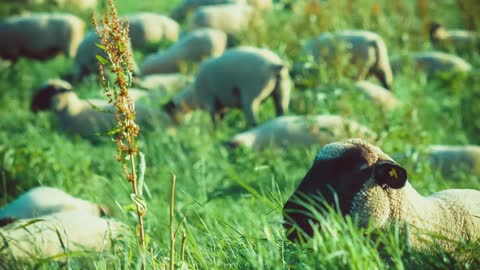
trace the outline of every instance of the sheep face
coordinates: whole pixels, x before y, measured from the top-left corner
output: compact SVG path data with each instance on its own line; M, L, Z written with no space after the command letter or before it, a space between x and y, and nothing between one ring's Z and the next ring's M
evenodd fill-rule
M36 93L32 99L31 107L31 111L35 113L39 111L46 110L52 108L53 99L56 95L67 92L72 88L70 84L66 82L60 81L50 81L41 87Z
M285 221L284 226L287 231L288 238L293 241L301 239L306 235L313 236L313 231L316 226L312 211L324 211L328 206L338 210L344 215L355 215L358 219L360 225L365 225L371 220L379 226L385 223L390 214L390 204L396 202L390 202L390 193L399 191L406 184L407 178L406 171L378 148L360 139L352 139L344 142L331 143L323 147L316 157L312 166L296 190L283 207L283 213Z

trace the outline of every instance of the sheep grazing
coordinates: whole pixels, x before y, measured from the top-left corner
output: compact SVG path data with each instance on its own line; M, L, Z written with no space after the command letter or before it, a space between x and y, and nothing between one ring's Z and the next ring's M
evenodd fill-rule
M416 70L425 72L429 77L434 77L440 74L449 73L455 74L468 73L472 70L472 66L467 62L458 56L442 52L419 52L411 54L407 59L399 59L395 60L393 65L395 72L402 69L404 64L409 64L408 62L412 62Z
M176 96L163 107L176 120L179 113L199 108L208 111L215 126L218 115L221 120L226 109L231 107L243 109L249 126L253 126L257 124L256 114L262 101L272 95L277 116L282 115L288 111L290 92L290 82L288 71L280 57L270 50L251 47L239 47L226 51L222 56L205 61L199 68L194 84Z
M336 58L341 55L350 55L350 63L356 67L358 72L353 76L358 80L364 80L370 75L374 75L381 83L384 88L392 91L392 84L393 78L392 71L390 66L387 48L382 38L377 34L372 32L356 30L350 31L342 31L335 33L325 33L316 38L312 39L305 44L304 51L313 56L313 58L328 65L332 65Z
M440 49L453 49L458 52L466 51L471 50L477 48L480 44L480 36L476 32L465 30L447 30L441 25L437 23L432 23L430 29L430 38L432 43L435 48Z
M230 147L234 147L241 146L257 150L261 150L271 146L285 148L285 147L302 145L303 146L322 145L356 136L372 140L373 142L374 133L367 128L356 122L348 120L340 116L334 115L318 115L314 116L281 116L255 128L241 133L234 136L226 145Z
M45 60L63 53L66 57L73 58L76 54L77 49L84 35L85 23L79 18L70 14L55 13L51 14L47 13L34 13L34 14L10 17L0 22L0 57L8 60L15 61L20 57L26 57L39 60Z
M443 177L450 178L463 174L478 176L480 176L480 146L474 145L431 145L428 150L428 156L431 168L440 171Z
M191 29L206 28L211 28L220 30L230 35L235 34L247 29L251 20L253 17L253 8L248 5L241 5L227 4L225 5L215 5L199 7L194 13L191 24Z
M468 189L452 189L438 192L426 197L419 194L409 183L406 170L399 165L379 148L359 139L352 139L342 142L336 142L324 146L317 155L312 166L293 194L285 204L283 210L285 221L284 225L289 239L295 241L307 235L312 236L314 231L312 227L321 227L313 217L313 209L319 209L321 214L325 206L329 206L340 211L344 215L351 215L357 218L360 226L365 226L369 223L379 228L384 228L397 222L410 225L410 229L405 231L413 248L420 250L426 250L430 248L441 247L447 251L453 251L457 245L458 241L478 241L480 234L480 191Z
M99 133L103 134L113 129L116 125L113 112L114 110L113 106L106 101L101 99L94 99L82 100L71 90L71 86L66 82L57 80L52 80L41 86L32 99L31 110L35 112L52 109L55 113L57 117L59 126L63 131L72 135L78 135L84 138L95 140L100 138L95 135ZM155 126L169 126L171 121L167 114L160 111L153 111L141 106L136 105L136 117L135 121L142 128L151 128Z
M59 189L51 187L34 187L7 205L0 209L0 219L9 218L20 219L33 218L58 212L69 211L81 211L96 216L105 215L107 209L91 202L77 198Z
M172 18L178 21L182 21L187 17L189 13L194 12L198 7L205 6L213 5L230 4L247 4L246 0L183 0L172 12L170 15Z
M177 22L166 16L150 12L143 12L141 13L133 14L125 17L129 23L129 32L131 43L133 49L143 50L164 40L175 41L178 39L180 28Z
M136 79L134 82L137 86L145 89L164 92L166 94L172 93L184 88L188 86L192 81L187 76L180 73L170 73L168 74L154 74L141 77Z
M159 73L174 73L179 72L182 63L196 62L200 62L208 58L218 56L222 54L226 48L227 38L225 33L221 31L212 29L200 29L187 34L179 39L176 43L166 50L158 53L147 56L143 64L140 69L142 75L145 75Z
M74 60L73 81L77 82L92 74L99 74L99 62L96 55L99 55L106 59L108 58L104 51L96 45L101 43L97 34L94 30L90 30L85 36L81 42L79 46ZM133 57L131 60L133 65L134 73L138 73L138 67ZM129 49L131 50L131 46Z
M359 81L355 83L355 87L361 91L364 95L374 103L385 110L391 110L398 107L402 104L391 92L384 88L368 81Z
M36 260L49 259L60 261L64 261L66 257L60 255L84 251L91 252L103 252L111 248L112 240L120 239L127 231L125 226L120 222L110 219L105 219L93 216L81 211L67 211L39 217L38 219L31 219L19 220L7 226L0 228L0 244L3 248L0 251L0 256L2 259L2 265L15 264L19 262L35 262Z

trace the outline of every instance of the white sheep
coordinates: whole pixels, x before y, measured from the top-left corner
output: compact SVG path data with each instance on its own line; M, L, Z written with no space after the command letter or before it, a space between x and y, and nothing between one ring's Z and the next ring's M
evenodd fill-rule
M71 90L71 86L66 81L52 80L41 86L32 99L31 110L34 112L51 109L56 113L59 126L62 130L72 135L78 135L85 138L94 140L100 138L95 134L108 132L114 128L116 123L114 117L113 111L114 111L113 105L102 99L89 99L85 100L81 99ZM136 118L135 122L142 128L149 128L157 126L169 126L171 121L168 115L160 110L154 111L142 106L135 105L136 114ZM145 96L141 94L135 96L138 98Z
M14 61L20 57L26 57L43 60L51 58L61 53L68 57L73 58L76 54L77 49L83 37L85 28L85 23L79 18L71 14L57 13L32 13L34 14L9 17L0 22L0 57Z
M73 76L73 81L77 82L81 80L89 75L99 73L99 62L96 55L99 55L106 59L108 58L104 51L96 45L101 43L97 34L94 30L90 30L85 36L81 42L78 48L76 55L74 59ZM138 73L138 67L136 63L134 58L131 59L133 65L134 73ZM127 48L131 50L131 47Z
M402 103L394 96L392 92L382 87L372 83L368 81L359 81L355 83L356 88L360 90L365 96L377 105L386 110L390 110L399 107Z
M134 82L137 86L145 89L164 92L166 94L172 93L185 88L191 83L191 79L187 76L183 74L179 73L170 73L166 74L153 74L141 77L136 78Z
M432 145L428 147L427 154L430 165L432 169L440 171L443 176L447 178L462 174L480 176L480 146L474 145Z
M39 216L48 215L56 212L71 211L82 211L90 214L96 216L104 215L106 208L85 200L77 198L59 189L51 187L35 187L26 192L10 203L0 209L0 219L10 217L16 219L34 218Z
M312 226L322 228L311 216L313 208L322 211L326 205L340 210L341 214L355 216L360 226L365 226L369 223L378 228L385 228L395 223L405 224L409 226L409 230L404 230L412 247L419 250L433 249L438 246L447 251L453 251L457 245L459 241L476 242L480 236L480 191L469 189L452 189L438 192L426 197L419 194L409 183L406 170L380 149L360 139L351 139L346 141L332 143L323 147L316 157L312 166L284 207L285 226L289 239L296 240L305 236L302 231L311 237L313 233Z
M174 19L178 21L182 21L187 17L189 13L194 12L198 7L211 5L230 4L247 4L246 0L183 0L177 7L172 10L171 17Z
M200 62L207 58L221 55L226 48L227 38L225 33L221 31L212 29L199 29L183 36L167 50L163 51L147 56L143 64L140 69L141 74L145 75L157 73L175 73L180 71L180 67L182 63L196 62Z
M352 30L350 31L342 31L335 33L326 33L310 40L304 45L304 51L313 56L313 58L321 63L326 63L328 67L334 65L335 60L340 56L348 56L350 63L358 70L354 78L361 81L370 75L374 75L386 89L392 90L392 85L393 77L388 55L387 48L382 38L378 34L368 31Z
M194 13L190 25L191 29L207 28L211 28L220 30L230 35L238 33L247 29L253 16L253 9L251 6L247 5L223 4L225 5L214 5L199 7Z
M151 12L142 12L125 16L129 23L129 35L131 40L132 48L142 50L146 49L148 45L152 45L164 40L175 41L178 39L180 28L177 22L170 18L169 17Z
M242 146L257 150L261 150L270 146L274 146L283 148L298 145L308 146L317 145L323 145L340 140L343 140L355 136L373 140L374 136L372 131L358 123L354 121L349 120L337 115L315 115L311 116L284 116L278 117L250 130L235 135L231 140L226 143L227 146Z
M451 48L458 52L475 49L480 45L480 36L476 32L465 30L448 30L440 24L436 23L432 23L430 29L430 37L431 41L435 48L442 49L447 49Z
M419 52L413 53L406 58L408 59L397 59L393 61L393 66L395 72L402 69L405 64L412 64L416 71L421 71L426 73L429 77L433 77L440 74L449 73L457 74L464 73L468 73L472 70L472 66L468 62L461 58L455 55L442 52L435 51L431 52L430 51L426 52Z
M227 51L219 57L208 60L201 64L193 85L177 95L168 103L163 108L176 119L179 113L195 109L203 109L208 111L215 125L218 116L222 118L226 108L242 108L249 126L255 126L257 122L256 114L262 101L272 95L277 116L284 114L288 111L290 92L290 81L287 68L281 58L270 50L251 47L238 47Z
M112 219L105 219L91 215L81 211L66 211L43 216L33 219L18 220L11 224L0 228L0 244L3 248L0 251L0 256L4 265L9 265L19 261L24 262L34 262L38 260L47 259L60 261L64 261L66 257L61 255L72 253L85 251L90 252L104 252L111 248L112 240L120 239L121 236L126 234L126 227L121 223Z

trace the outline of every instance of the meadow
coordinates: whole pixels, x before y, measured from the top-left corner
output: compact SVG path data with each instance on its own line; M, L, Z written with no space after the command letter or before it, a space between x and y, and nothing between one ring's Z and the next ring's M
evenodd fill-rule
M144 134L140 131L139 148L146 157L145 194L148 209L145 219L148 246L147 269L162 269L168 262L170 251L169 211L171 177L176 175L175 223L185 219L179 231L185 231L186 241L184 262L177 253L177 265L183 269L480 269L480 261L459 261L448 254L417 253L411 250L397 228L383 233L370 228L359 229L350 218L345 219L333 212L324 221L328 228L305 245L292 244L286 237L282 224L282 207L310 167L320 145L309 148L293 147L286 149L273 148L260 152L240 148L232 151L223 146L222 142L245 129L246 123L242 111L232 110L217 128L213 128L208 113L197 111L183 121L173 133L159 128ZM404 103L403 107L389 111L382 110L354 90L352 81L343 77L340 68L300 74L292 91L289 114L339 114L355 120L369 127L379 135L376 144L408 170L410 183L423 195L447 188L467 188L480 189L480 180L477 176L460 173L451 179L445 179L437 172L431 170L422 156L428 144L480 144L480 106L480 50L460 55L475 68L473 74L458 77L446 76L433 79L408 68L394 74L393 93ZM137 219L131 209L131 187L122 175L120 165L115 161L116 145L110 141L94 144L84 139L67 135L56 128L54 115L48 111L35 114L29 111L32 92L48 79L57 78L72 68L72 60L61 56L47 61L35 61L22 58L14 65L0 68L0 207L28 189L40 185L59 187L74 195L111 206L115 217L135 229ZM391 56L405 56L412 52L433 50L428 34L428 23L433 20L453 28L466 28L467 16L454 0L424 1L341 0L337 1L318 1L315 9L297 8L292 11L280 9L265 11L262 17L265 23L256 25L239 37L240 44L269 48L280 55L292 67L300 57L301 42L327 31L347 29L363 29L375 31L384 38ZM78 259L73 255L64 263L43 261L35 265L39 269L134 269L139 267L138 245L133 237L123 242L113 251ZM117 0L116 5L121 15L141 11L151 11L168 14L179 1L143 1ZM102 97L100 85L94 80L87 80L76 87L81 97ZM27 7L19 2L0 3L0 16L12 15ZM274 104L268 99L260 109L260 123L274 117ZM148 101L149 106L159 108L166 100ZM91 15L65 10L81 16L88 23ZM144 54L135 51L136 61L141 64ZM480 252L480 243L466 247ZM56 11L55 7L45 6L43 10ZM196 66L184 72L195 74ZM9 268L29 269L27 265ZM304 1L293 1L300 6Z

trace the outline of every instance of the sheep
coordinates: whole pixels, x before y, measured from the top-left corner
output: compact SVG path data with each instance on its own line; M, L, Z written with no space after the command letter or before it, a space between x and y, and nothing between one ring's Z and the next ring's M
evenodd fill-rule
M427 156L432 169L440 171L443 177L447 177L450 178L460 173L465 173L471 175L480 176L480 146L474 145L429 145L427 152Z
M293 241L301 240L305 235L312 236L314 231L314 227L318 227L318 222L311 218L313 207L321 212L328 206L340 211L342 215L350 215L356 218L359 226L364 227L370 224L379 229L385 229L390 225L397 223L409 225L409 229L405 231L410 244L416 250L427 250L435 243L446 251L453 251L459 241L477 241L480 236L480 191L469 189L451 189L438 192L426 197L419 194L411 185L408 180L407 171L379 148L360 139L351 139L341 142L334 142L323 147L316 156L312 166L299 185L296 190L283 207L284 223L288 238ZM319 203L311 207L310 203Z
M369 31L353 30L348 31L342 31L335 33L326 33L310 40L304 45L304 52L313 56L313 58L331 65L334 60L340 55L347 53L351 54L350 63L354 65L359 69L356 75L356 80L362 80L366 78L370 75L374 75L381 83L384 88L392 91L392 84L393 78L392 71L390 66L387 48L383 40L378 34Z
M349 120L337 115L326 115L296 116L281 116L253 129L235 135L231 140L226 143L226 146L233 147L242 146L256 150L261 150L270 146L274 146L283 148L295 145L311 146L314 145L322 145L355 136L372 139L373 141L374 135L369 129L354 121Z
M123 17L129 21L129 34L131 41L132 49L144 50L149 45L155 44L163 40L167 40L175 42L178 39L180 28L177 22L166 16L150 12L142 12Z
M441 25L437 23L432 23L430 29L430 36L431 42L435 48L440 49L444 49L453 48L455 51L460 52L478 47L480 44L480 36L476 32L465 30L447 30Z
M181 89L184 89L187 85L191 83L191 79L187 76L180 73L171 73L167 74L154 74L141 77L135 79L134 83L139 87L150 90L159 91L166 93L166 94L174 92Z
M67 193L59 189L51 187L36 187L31 189L7 205L0 209L0 219L11 217L15 219L35 218L40 216L47 215L57 212L72 211L72 210L85 212L95 216L106 215L106 208L85 200L74 197Z
M190 26L192 29L205 28L211 28L220 30L230 35L232 35L248 29L249 24L253 16L253 9L251 6L247 5L223 4L225 5L215 5L199 7L194 13Z
M355 87L361 91L365 96L380 107L386 110L389 110L397 108L402 104L391 92L384 88L372 83L368 81L359 81L355 83Z
M443 73L463 74L467 74L472 70L472 66L467 62L463 59L455 55L450 54L442 52L435 51L431 52L419 52L413 53L406 58L408 59L397 59L393 61L393 68L395 72L396 72L402 69L404 64L409 64L410 60L412 62L416 70L425 72L427 76L431 78Z
M35 112L52 109L57 116L59 127L64 131L72 135L77 135L94 141L100 138L95 134L107 132L115 127L114 110L113 105L102 99L95 99L81 100L71 89L71 85L64 81L56 80L51 80L41 86L32 99L31 110ZM147 128L155 126L170 126L170 119L166 113L159 111L153 111L147 108L137 105L135 109L136 111L136 117L135 122L143 128Z
M246 116L247 124L254 127L257 123L256 114L262 101L272 95L277 116L282 115L288 111L290 92L290 82L288 71L280 57L268 49L263 49L245 46L227 50L224 54L219 57L208 60L201 64L194 83L184 91L173 97L171 101L164 105L164 109L176 120L180 113L198 108L207 110L210 114L212 122L216 126L217 116L222 119L226 109L230 107L242 108Z
M171 18L172 18L178 21L182 21L186 18L188 14L196 10L198 7L211 5L228 4L247 4L246 0L183 0L177 7L173 9L172 13L170 14Z
M112 219L105 219L87 214L89 213L78 211L66 211L38 217L37 219L30 219L18 220L11 224L0 228L0 244L3 248L0 251L0 256L3 265L8 265L20 262L34 262L37 260L48 259L60 261L64 261L66 257L60 255L84 251L93 252L104 252L111 248L112 241L120 239L127 231L125 226L121 223Z
M207 28L208 29L200 29L187 34L181 38L169 48L167 50L147 56L143 64L140 69L141 75L145 75L157 73L175 73L180 71L181 64L185 62L200 62L207 58L221 55L226 48L227 38L225 33L221 31Z
M10 17L0 22L0 57L14 62L20 57L26 57L39 60L44 60L49 59L62 53L67 57L71 58L75 57L77 49L83 37L85 28L85 23L79 18L71 14L57 13L50 14L48 13L32 13L34 14Z
M78 48L76 55L74 59L74 68L72 76L72 81L76 82L80 81L86 77L91 74L99 74L99 62L96 55L99 55L106 59L108 58L105 52L96 45L101 43L97 34L94 30L90 30L85 36L81 42ZM137 74L138 72L138 67L133 57L131 60L132 62L134 73ZM131 45L128 50L132 50Z

